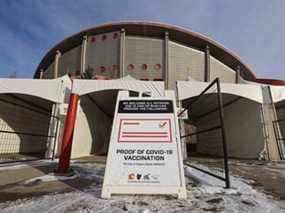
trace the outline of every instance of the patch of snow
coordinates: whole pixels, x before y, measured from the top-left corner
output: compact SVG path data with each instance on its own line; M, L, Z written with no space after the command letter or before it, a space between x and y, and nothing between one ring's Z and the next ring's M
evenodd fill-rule
M112 212L123 212L144 213L159 212L163 213L172 212L189 212L193 213L208 212L251 212L274 213L285 212L284 207L279 203L266 196L261 192L255 190L241 178L231 176L232 189L224 189L224 182L189 167L185 167L185 172L187 184L187 192L188 198L179 200L171 196L142 196L138 195L128 196L124 195L118 196L114 196L109 200L101 198L102 181L104 176L105 165L94 163L84 163L74 162L72 166L78 178L82 178L92 180L92 185L88 188L82 189L72 192L60 194L47 195L26 199L22 199L10 202L0 203L1 212L7 213L9 212L22 213L45 212L99 212L103 213ZM41 180L50 180L50 177L44 176Z
M78 176L79 175L75 174L71 176L65 176L49 175L45 175L33 178L25 181L24 184L28 184L38 181L44 182L57 181L61 181L73 179L77 178Z
M20 169L31 166L41 166L50 165L51 163L55 163L59 160L50 160L46 159L48 160L40 160L34 161L20 162L0 164L0 171L14 170L19 169Z
M190 178L197 182L201 185L201 188L205 190L205 193L216 193L222 192L225 193L234 194L232 193L248 194L255 193L255 190L248 184L239 178L233 177L235 176L230 176L231 187L230 189L226 189L224 188L225 184L225 182L207 174L193 168L186 166L185 169L185 175ZM210 170L207 168L202 168L205 170ZM202 167L204 166L198 165L198 167Z
M229 189L224 188L225 184L223 181L216 178L208 175L196 169L186 166L185 167L185 176L195 181L199 185L194 189L197 194L211 194L215 195L219 194L230 195L228 196L224 196L224 200L226 200L229 205L234 205L231 199L231 195L238 195L241 199L241 201L246 200L250 203L255 206L258 211L265 213L285 212L285 210L281 210L278 202L268 198L265 194L257 191L250 186L246 181L241 178L233 176L230 176L231 188ZM206 167L203 168L209 171L210 169ZM240 199L235 201L240 203ZM195 165L201 167L204 167L201 165ZM212 172L216 172L213 169ZM240 211L235 211L238 212Z
M6 165L0 166L0 171L4 171L11 170L21 169L26 167L29 165L21 164L18 164L14 165Z

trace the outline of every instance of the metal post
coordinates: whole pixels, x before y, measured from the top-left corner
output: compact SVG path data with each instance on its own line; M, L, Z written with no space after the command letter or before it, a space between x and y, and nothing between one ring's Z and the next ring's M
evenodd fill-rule
M61 53L58 49L56 52L55 58L54 69L54 79L58 78L58 67L59 59L61 55Z
M164 43L164 49L165 47L164 52L164 76L163 76L165 83L165 88L168 89L169 87L169 33L167 32L165 32Z
M230 188L230 181L228 163L228 151L227 147L226 134L224 124L224 119L223 104L222 95L221 93L220 82L219 78L216 78L217 90L218 105L220 110L219 111L220 122L221 126L222 138L223 146L224 162L225 174L226 188Z
M88 37L87 36L83 36L83 38L81 50L81 73L85 73L85 66L86 68L85 64L86 60L86 55L87 41Z
M68 172L70 164L70 161L72 144L74 129L76 118L79 96L78 94L71 93L70 98L67 115L66 118L64 131L60 156L58 168L58 172L60 173L64 173Z
M120 63L119 61L120 65L120 71L119 76L116 76L120 78L124 77L125 61L125 30L123 29L121 29L120 38Z
M209 82L210 80L210 49L208 45L207 45L205 49L205 71L204 80L205 82Z

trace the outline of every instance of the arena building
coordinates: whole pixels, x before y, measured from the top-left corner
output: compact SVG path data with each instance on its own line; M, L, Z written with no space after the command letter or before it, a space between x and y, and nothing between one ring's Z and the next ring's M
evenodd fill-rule
M117 22L98 26L83 31L69 37L54 46L43 58L39 64L34 76L39 81L47 81L47 79L64 79L61 88L65 96L62 101L50 106L43 104L51 115L60 119L61 123L44 128L47 136L50 131L56 132L53 148L60 150L60 139L63 131L64 113L59 116L68 103L68 97L71 91L80 95L80 101L73 138L72 158L92 154L105 155L107 151L118 90L129 90L131 95L159 96L163 94L164 90L175 90L179 106L185 108L189 102L194 99L216 78L220 80L224 103L225 121L229 153L230 157L255 159L262 158L274 160L283 159L284 155L283 140L285 136L285 94L284 90L285 82L281 80L259 79L255 76L254 71L238 56L215 41L207 37L180 27L158 23L140 22ZM210 124L215 126L218 120L216 116L214 95L216 90L204 96L192 113L196 119L181 120L181 133L183 137L184 149L194 150L198 153L214 155L220 155L220 135L214 131L198 133L208 129ZM29 140L19 136L14 144L25 144L24 140ZM10 125L2 116L3 128ZM67 77L67 73L72 81L72 86Z

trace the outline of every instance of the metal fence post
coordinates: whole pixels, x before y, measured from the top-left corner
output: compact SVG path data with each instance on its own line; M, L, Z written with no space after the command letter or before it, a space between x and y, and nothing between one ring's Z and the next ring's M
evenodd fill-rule
M219 114L221 127L222 137L223 146L224 162L225 174L226 184L226 188L230 188L230 181L228 163L228 153L226 137L225 129L224 124L224 120L223 103L221 91L220 85L220 81L218 77L216 80L217 90L217 94L219 110Z

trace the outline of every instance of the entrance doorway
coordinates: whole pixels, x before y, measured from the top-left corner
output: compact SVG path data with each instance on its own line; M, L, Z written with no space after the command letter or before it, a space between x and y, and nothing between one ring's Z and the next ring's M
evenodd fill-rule
M44 158L53 158L57 132L50 129L51 125L56 127L59 119L54 115L53 108L54 103L45 99L29 95L9 93L0 95L0 163L12 162L19 161L36 160Z
M78 110L73 139L72 152L72 158L80 157L90 155L107 156L113 121L117 98L118 92L120 90L103 90L86 94L80 97L79 110ZM133 91L129 91L131 96L138 96L138 92Z

